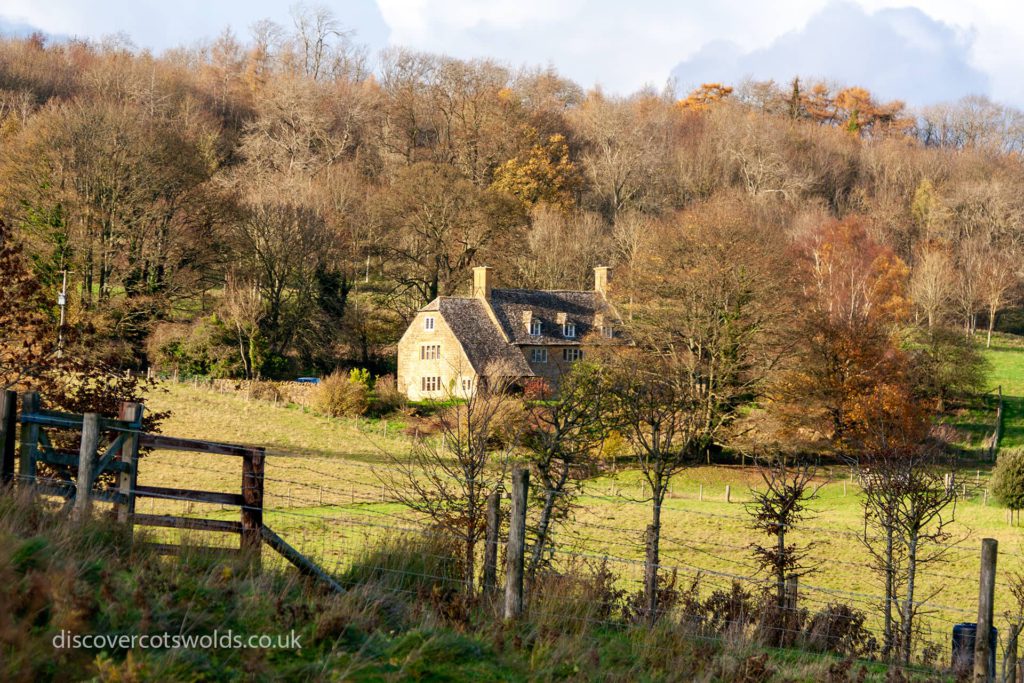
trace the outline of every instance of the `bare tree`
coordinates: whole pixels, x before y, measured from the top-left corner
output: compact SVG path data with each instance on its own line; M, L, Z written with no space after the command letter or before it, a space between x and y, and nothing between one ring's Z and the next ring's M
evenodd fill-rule
M534 538L527 574L532 578L543 563L550 544L553 522L557 516L564 516L570 510L575 491L572 486L602 444L606 435L605 413L609 399L605 393L598 367L579 361L561 376L558 394L554 399L534 402L528 410L529 424L523 436L523 445L541 486L539 493L540 512L534 531Z
M935 445L919 442L920 429L916 424L908 429L904 425L918 421L904 415L883 427L876 423L873 430L873 445L863 453L860 463L860 481L863 493L864 527L862 542L872 559L871 564L883 580L885 596L883 606L884 632L882 654L908 663L913 652L916 622L921 603L926 602L918 594L917 579L923 566L943 561L954 542L951 526L955 519L957 485L953 477L951 463Z
M707 381L703 370L689 358L665 354L651 358L639 358L636 353L621 352L615 359L611 373L609 391L614 397L613 409L616 421L635 449L641 473L650 488L651 518L645 533L646 554L644 583L646 616L652 623L659 617L658 596L662 507L673 475L698 462L724 417L719 407L714 405L713 392L705 389ZM712 425L706 425L705 415L712 417Z
M986 341L986 349L991 346L992 337L996 316L1005 304L1009 294L1019 283L1019 275L1017 251L1013 249L993 247L987 250L981 267L980 296L986 307L988 322Z
M950 258L943 249L925 249L920 253L912 271L909 288L911 297L926 319L929 328L942 321L943 317L953 300L956 289L956 273Z
M302 73L314 81L329 78L360 78L364 72L365 55L363 51L351 42L354 31L344 29L332 11L324 5L310 5L301 2L290 9L295 30L294 40L297 44Z
M1009 624L1007 631L1004 635L1004 654L1001 680L1005 683L1015 683L1018 679L1018 643L1020 634L1024 626L1024 574L1018 571L1008 573L1008 584L1013 600L1012 606L1003 613L1004 618Z
M237 340L240 359L243 365L246 379L259 378L260 368L260 359L257 349L261 323L265 316L265 307L258 287L255 283L243 282L233 275L228 275L223 304L226 319L233 325Z
M389 466L374 472L391 494L410 509L427 516L437 529L458 539L464 548L464 580L468 595L474 591L477 544L485 533L487 497L493 492L500 489L512 454L519 441L521 424L509 424L508 415L516 399L509 394L510 378L500 367L495 367L477 381L477 391L437 416L437 436L423 438L414 444L410 457L400 458L389 454ZM445 389L449 398L455 398L459 392L455 386Z

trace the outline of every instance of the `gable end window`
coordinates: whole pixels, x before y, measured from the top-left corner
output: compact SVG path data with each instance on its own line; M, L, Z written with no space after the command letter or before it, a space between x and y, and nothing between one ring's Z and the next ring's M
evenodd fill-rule
M441 377L421 377L421 391L426 392L435 392L440 390L441 386Z
M530 322L530 336L540 336L542 331L542 325L540 320L535 320Z
M541 348L535 348L531 350L531 361L535 363L548 363L548 350Z
M573 362L581 360L583 357L583 353L582 349L576 348L565 348L563 351L563 360L567 362Z
M424 318L424 329L427 331L433 331L435 328L435 320L434 316L428 316Z
M473 384L473 380L470 378L462 378L462 388L463 392L467 392L467 393L472 391Z
M420 346L420 360L433 360L441 358L441 346L438 344L429 344Z
M562 327L563 332L563 336L567 338L575 338L576 334L576 327L574 323L570 322L565 322Z

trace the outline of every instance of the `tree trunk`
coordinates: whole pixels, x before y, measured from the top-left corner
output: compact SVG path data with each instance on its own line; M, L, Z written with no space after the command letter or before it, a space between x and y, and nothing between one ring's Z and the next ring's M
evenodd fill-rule
M1015 683L1018 679L1017 675L1018 661L1018 639L1023 624L1018 623L1010 625L1005 650L1002 680L1007 683Z
M466 564L465 573L466 595L470 596L473 595L475 579L475 530L471 528L467 531L465 539L465 560Z
M545 478L545 495L544 502L538 522L537 537L531 556L528 576L532 580L540 565L544 549L546 548L556 497L563 489L568 476L568 466L565 466L560 476L557 487L552 487L549 478Z
M247 352L247 345L240 329L238 335L240 357L243 364L245 379L250 380L253 378L251 358Z
M777 534L777 565L775 568L776 573L777 605L780 610L784 609L787 601L786 588L786 568L784 563L785 553L785 530L784 526L780 524Z
M888 658L892 653L894 643L892 606L894 598L894 575L893 558L894 546L892 526L890 515L887 519L886 547L885 552L885 579L884 630L882 652L883 659Z
M648 619L652 624L657 620L658 612L658 586L659 564L659 552L661 521L661 494L662 486L660 480L653 484L652 515L652 520L647 529L645 575L645 596L647 601Z
M996 312L996 307L993 305L989 307L989 314L987 334L986 348L990 348L991 346L992 335L994 327L994 323Z
M909 541L907 551L907 584L902 616L902 630L901 657L904 664L909 664L912 651L913 617L917 554L918 534L913 532Z

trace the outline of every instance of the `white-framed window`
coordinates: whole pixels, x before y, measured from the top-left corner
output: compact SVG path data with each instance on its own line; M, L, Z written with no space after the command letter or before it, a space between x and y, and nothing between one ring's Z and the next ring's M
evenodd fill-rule
M604 337L609 338L614 338L614 329L611 325L606 325L602 327L602 333Z
M531 351L531 361L535 363L548 363L548 350L544 348L533 348Z
M470 378L463 378L461 382L463 392L467 393L472 391L473 384L473 380Z
M576 328L575 323L569 322L565 322L562 327L563 336L567 338L575 338L576 334Z
M540 336L542 331L542 325L541 321L537 320L533 320L530 324L530 336Z
M435 392L440 390L441 386L441 377L421 377L421 391L426 392Z
M438 344L427 344L420 347L421 352L420 357L421 360L433 360L441 358L441 346Z
M567 362L574 362L583 359L583 353L582 349L573 347L563 349L563 360Z
M424 319L424 329L427 331L433 331L435 328L435 320L434 316L426 316Z

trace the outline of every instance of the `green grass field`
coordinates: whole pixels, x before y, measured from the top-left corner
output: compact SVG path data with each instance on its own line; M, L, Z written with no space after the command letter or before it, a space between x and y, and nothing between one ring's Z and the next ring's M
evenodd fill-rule
M186 385L165 384L148 402L154 409L173 411L162 430L173 435L267 446L265 522L293 545L332 567L341 567L366 543L404 528L416 528L419 522L398 504L387 502L375 471L388 466L390 453L400 458L412 447L399 422L389 421L386 435L381 421L324 418L299 408L276 405ZM705 586L727 586L734 576L755 577L749 544L756 540L749 528L743 502L760 478L753 467L706 466L690 469L676 478L664 513L663 562L678 569L681 584L700 574ZM998 538L1001 552L997 592L997 613L1010 607L1006 572L1024 569L1020 529L1007 523L1006 511L982 494L989 477L988 465L974 465L961 475L973 492L956 504L955 543L944 562L924 568L918 591L930 640L945 643L953 623L975 620L980 539ZM876 608L881 584L867 566L868 555L860 539L863 527L860 497L845 467L826 468L814 516L792 536L795 542L809 544L814 572L801 581L801 603L812 610L829 602L846 602L872 613ZM636 471L627 470L588 481L574 516L559 530L556 542L566 556L611 557L611 569L623 577L623 586L636 590L641 573L642 537L649 516ZM227 457L157 452L145 458L140 466L140 484L237 492L241 478L239 461ZM1006 404L1003 447L1024 446L1024 344L1005 336L986 354L991 362L991 385L1002 385ZM237 512L174 502L140 501L139 511L179 512L233 519ZM983 404L956 419L974 442L990 432L994 413ZM731 502L725 502L725 486L731 487Z

